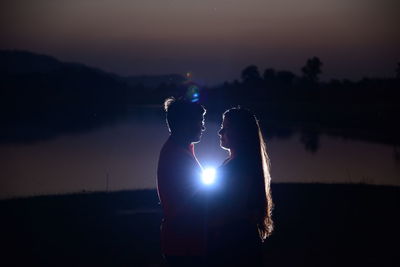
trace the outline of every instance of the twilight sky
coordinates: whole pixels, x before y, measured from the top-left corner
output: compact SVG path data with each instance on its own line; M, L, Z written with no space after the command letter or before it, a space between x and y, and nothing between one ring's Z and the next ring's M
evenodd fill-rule
M240 77L241 69L250 64L257 64L261 71L268 67L299 73L307 58L318 55L324 63L323 70L325 79L334 78L344 78L357 79L363 76L393 76L400 58L400 1L394 0L133 0L0 0L0 49L22 49L54 56L64 61L77 61L123 75L158 74L193 72L195 79L211 84Z

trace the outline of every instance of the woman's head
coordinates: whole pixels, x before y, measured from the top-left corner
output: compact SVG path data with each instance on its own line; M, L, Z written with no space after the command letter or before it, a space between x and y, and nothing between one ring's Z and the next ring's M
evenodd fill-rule
M238 157L241 161L245 161L248 163L242 166L247 166L245 171L248 173L251 180L250 195L253 197L252 202L256 210L257 215L256 217L260 236L263 240L271 234L273 230L272 212L273 204L270 187L271 181L269 167L269 160L264 139L257 119L253 113L248 110L239 107L227 110L223 115L223 121L221 129L219 132L221 147L230 151L232 157Z
M219 132L220 138L220 143L222 148L230 150L245 150L247 151L253 148L258 149L260 141L259 136L260 129L256 118L249 110L241 108L233 108L226 111L223 115L223 121L221 129Z

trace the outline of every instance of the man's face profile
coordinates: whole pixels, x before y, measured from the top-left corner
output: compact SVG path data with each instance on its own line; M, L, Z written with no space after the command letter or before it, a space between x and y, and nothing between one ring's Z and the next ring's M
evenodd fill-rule
M174 99L167 99L165 102L165 109L167 113L167 123L171 134L174 136L175 140L179 140L184 143L199 143L203 132L205 129L204 125L204 121L205 109L200 105L196 103L192 103L188 102L180 101L175 102Z
M197 119L189 121L187 125L187 130L188 138L190 139L191 143L199 143L202 135L202 133L205 129L204 124L204 116L202 115L197 118Z

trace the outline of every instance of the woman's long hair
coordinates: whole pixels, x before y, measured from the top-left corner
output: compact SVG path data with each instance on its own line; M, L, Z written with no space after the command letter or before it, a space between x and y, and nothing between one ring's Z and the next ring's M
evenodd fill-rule
M256 217L260 238L264 241L273 232L273 223L272 216L273 204L271 192L271 188L270 163L266 148L266 144L257 119L254 114L248 110L239 107L227 110L223 115L223 119L228 121L234 140L230 140L237 151L238 156L243 156L248 163L246 172L250 172L252 180L249 195L254 198L250 202L251 207L256 209Z

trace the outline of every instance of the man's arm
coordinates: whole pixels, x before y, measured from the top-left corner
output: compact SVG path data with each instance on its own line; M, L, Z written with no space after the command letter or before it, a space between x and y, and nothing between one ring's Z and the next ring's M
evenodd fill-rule
M177 157L175 154L174 160L166 163L159 167L159 175L158 184L160 197L164 210L166 210L167 216L179 216L191 209L195 209L199 201L199 195L201 190L199 181L200 177L200 169L195 160L185 155Z

